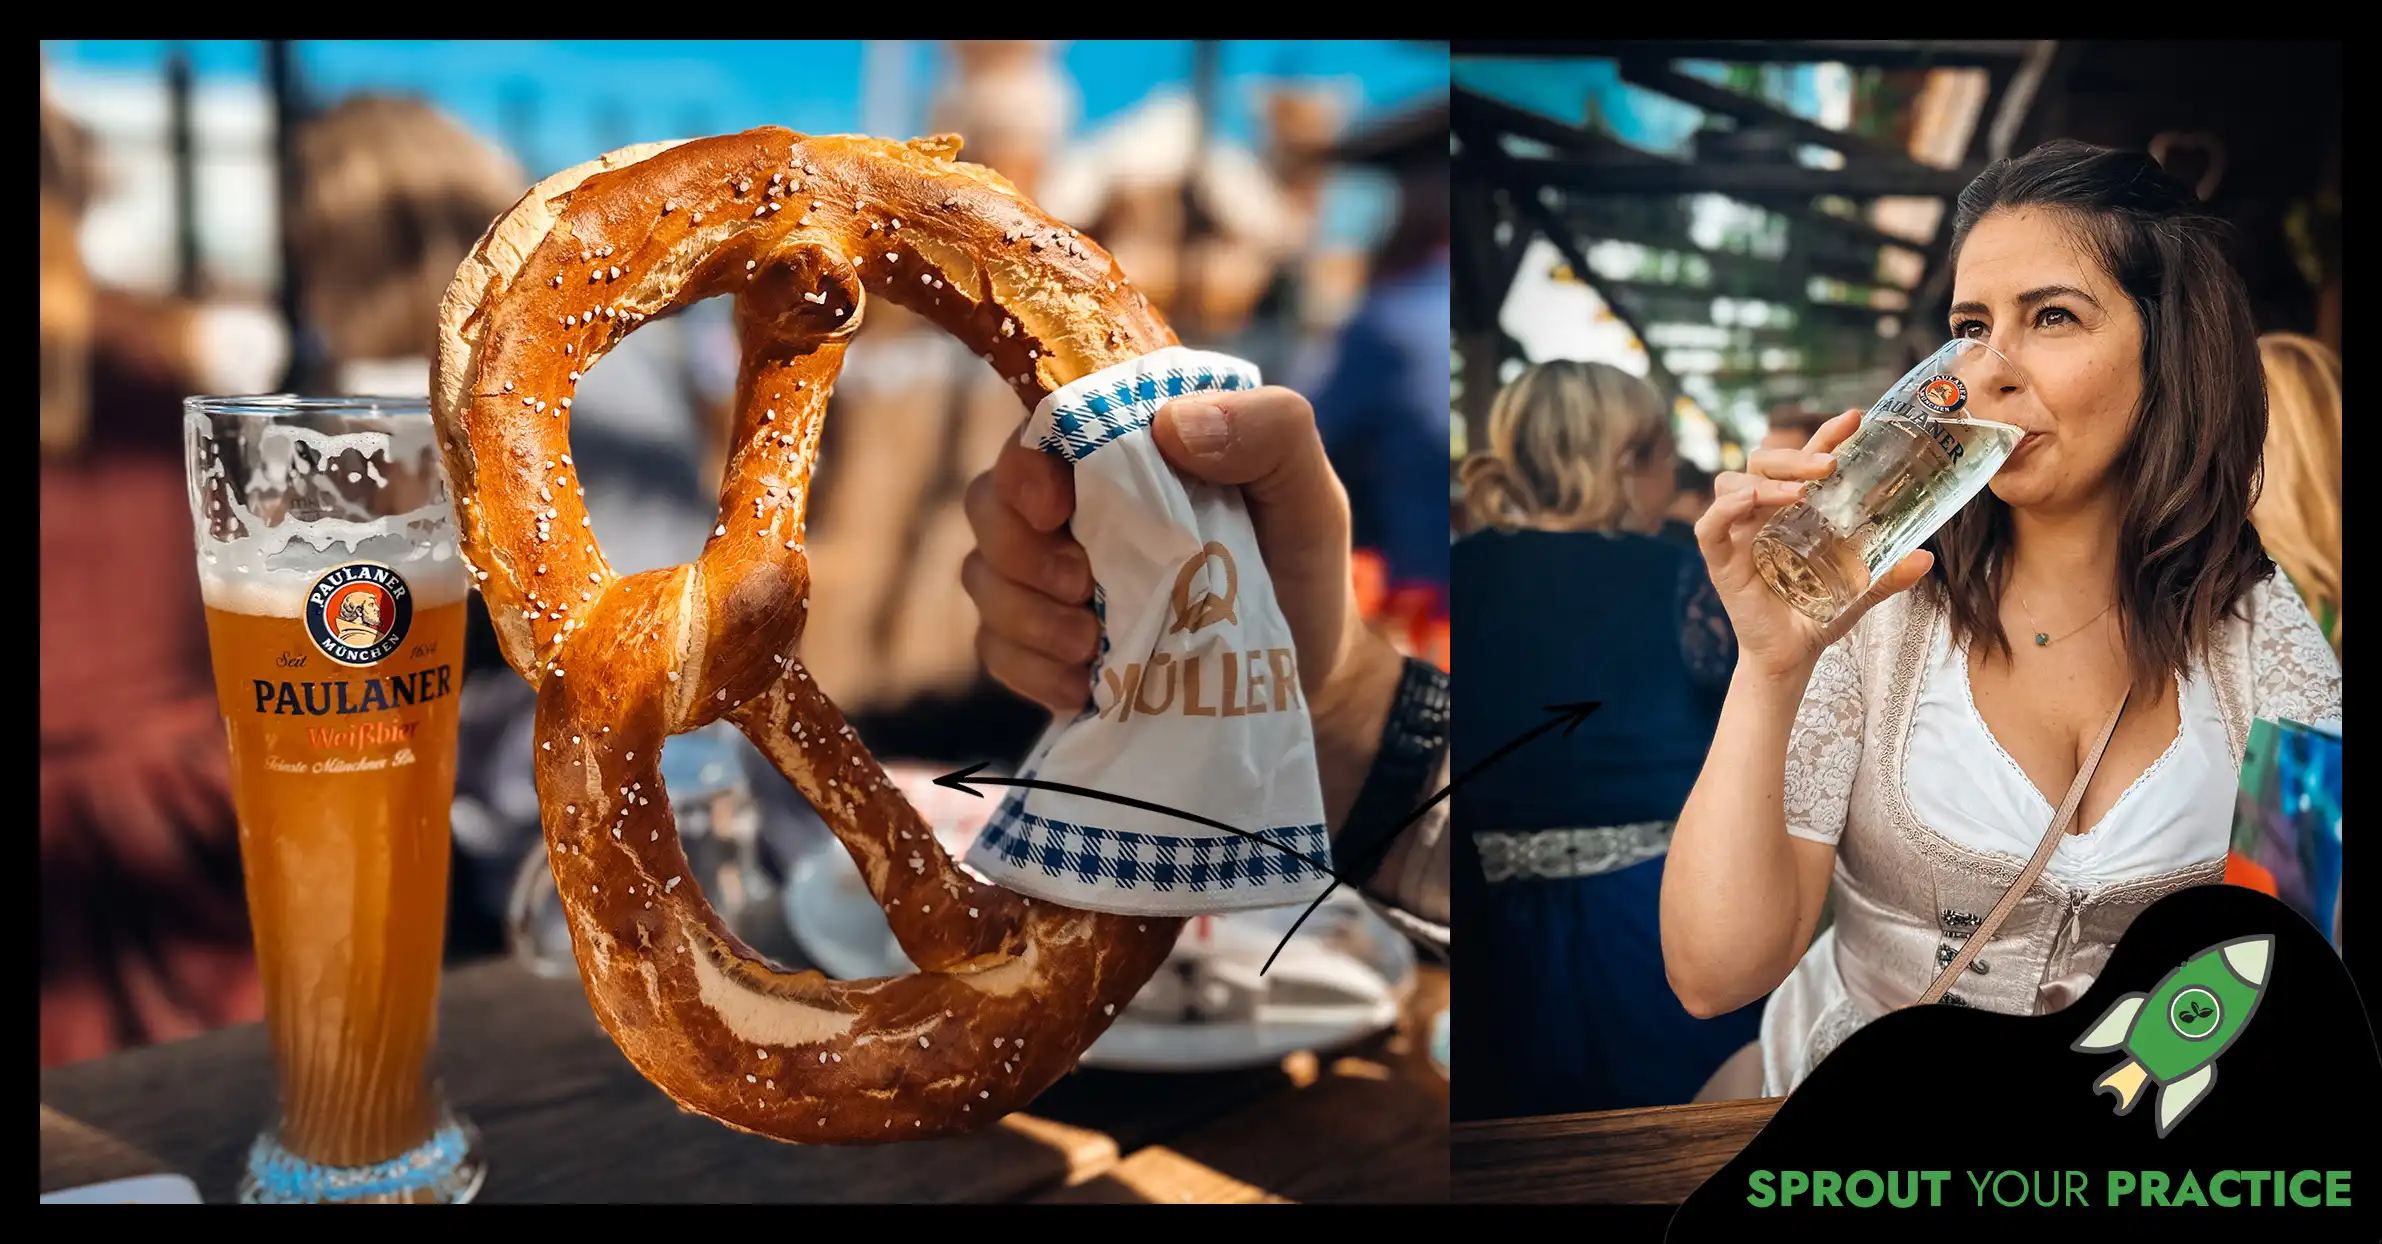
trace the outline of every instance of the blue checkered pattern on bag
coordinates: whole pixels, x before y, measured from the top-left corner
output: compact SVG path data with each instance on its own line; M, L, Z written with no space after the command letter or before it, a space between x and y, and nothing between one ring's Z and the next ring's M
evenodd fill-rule
M1330 844L1323 824L1262 830L1288 851L1236 834L1213 838L1171 836L1066 823L1025 812L1022 788L1009 795L979 838L978 849L994 852L1003 864L1051 878L1130 891L1143 887L1156 892L1212 893L1307 883L1328 875L1306 860L1329 860Z
M1217 356L1201 356L1198 361L1167 367L1079 392L1059 391L1056 402L1042 419L1037 448L1073 462L1079 462L1104 445L1149 426L1156 411L1172 400L1202 392L1247 390L1259 387L1259 375L1254 369Z

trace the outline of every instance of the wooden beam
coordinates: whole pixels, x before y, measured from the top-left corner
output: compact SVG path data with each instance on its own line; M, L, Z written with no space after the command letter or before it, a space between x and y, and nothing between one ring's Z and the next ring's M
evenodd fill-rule
M1985 67L1987 78L1987 89L1964 154L1964 160L1975 163L1990 162L1990 138L1993 119L1998 115L2018 75L2018 66L1997 66ZM1939 228L1939 236L1945 231Z
M1727 116L1742 126L1781 131L1801 143L1823 147L1844 154L1848 165L1865 163L1882 168L1918 169L1925 168L1896 147L1857 133L1828 129L1766 101L1677 71L1663 64L1634 56L1619 62L1622 80L1707 112Z
M1624 195L1717 193L1751 201L1804 200L1826 194L1858 199L1888 196L1950 197L1955 195L1981 170L1977 168L1936 169L1914 164L1906 168L1852 166L1838 171L1787 166L1614 163L1594 158L1561 160L1508 157L1508 164L1522 177L1582 194Z
M2022 127L2055 70L2073 66L2073 50L2063 63L2060 40L2036 40L2031 44L1988 128L1988 160L1997 160L2010 155Z
M2011 154L2032 113L2063 96L2082 48L2074 41L2032 40L2025 58L2012 75L1993 112L1978 129L1984 135L1986 159L1995 161ZM1926 251L1926 272L1911 300L1911 314L1906 323L1904 341L1915 351L1949 331L1935 313L1949 299L1953 276L1950 249L1957 192L1949 196L1935 242Z
M1709 316L1708 306L1715 297L1733 297L1737 295L1650 282L1599 279L1599 285L1617 297L1628 298L1645 318L1677 321ZM1840 304L1810 302L1807 298L1762 299L1790 306L1799 320L1875 334L1877 319L1892 313Z
M1454 40L1451 50L1453 57L1545 59L1647 57L1708 60L1732 63L1842 63L1852 67L1913 68L2009 63L2025 55L2027 40L1540 40L1482 40Z
M1815 274L1863 286L1889 285L1878 276L1876 249L1842 245L1840 239L1791 238L1786 254L1775 260L1732 252L1707 250L1694 241L1682 223L1646 214L1599 210L1600 206L1631 202L1627 200L1574 197L1567 200L1567 219L1593 235L1732 262L1772 265L1797 274Z
M1605 134L1574 125L1459 87L1450 87L1450 123L1469 155L1506 155L1495 139L1500 135L1509 134L1538 142L1570 155L1661 164L1678 164L1677 160L1633 148Z
M1826 233L1862 245L1874 247L1891 246L1922 253L1927 244L1919 240L1883 229L1864 219L1840 217L1811 206L1799 211L1774 206L1771 210L1785 210L1795 226Z
M1495 144L1495 135L1508 132L1566 151L1627 164L1679 167L1687 162L1630 147L1601 133L1573 126L1460 87L1451 87L1452 116L1459 135L1488 154L1507 155ZM1891 245L1916 250L1923 246L1919 241L1879 229L1866 221L1840 217L1789 201L1771 205L1804 225L1863 245L1882 246Z
M1528 231L1516 224L1511 246L1501 248L1495 240L1495 231L1502 218L1495 201L1499 190L1487 182L1471 181L1452 187L1452 202L1457 219L1453 231L1463 261L1457 275L1459 305L1453 308L1458 331L1493 329L1519 263L1518 256L1528 243Z
M1571 230L1534 195L1516 195L1513 200L1522 217L1555 245L1578 277L1596 289L1596 277ZM1648 347L1649 372L1666 398L1680 393L1676 379ZM1643 344L1644 338L1642 323L1610 298L1603 300Z

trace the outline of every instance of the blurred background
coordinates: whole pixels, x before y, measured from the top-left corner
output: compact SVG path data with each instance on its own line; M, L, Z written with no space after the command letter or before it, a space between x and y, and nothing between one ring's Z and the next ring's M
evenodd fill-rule
M469 246L536 179L625 145L775 124L810 133L962 134L965 158L998 168L1050 213L1104 243L1192 345L1237 353L1310 396L1358 513L1359 587L1373 621L1408 651L1447 661L1445 481L1448 258L1447 45L1428 41L789 42L67 41L42 44L42 217L44 1066L258 1017L180 476L179 399L187 393L426 393L437 300ZM820 591L804 644L808 663L878 753L911 777L1022 758L1048 719L982 677L972 646L976 617L956 572L972 541L959 498L1026 412L961 346L883 305L849 353L827 429L808 549ZM698 553L712 517L737 353L724 298L647 326L591 372L573 414L573 440L606 551L624 575ZM537 923L528 884L543 870L528 763L529 689L499 662L476 597L457 807L452 959L498 954ZM735 737L719 745L750 812L705 819L751 876L719 901L768 897L824 831L783 781ZM121 620L90 569L99 563L164 584L173 623ZM718 769L688 744L689 793L715 793ZM129 707L154 728L104 730Z
M1454 1097L1459 1120L1687 1102L1728 1054L1752 1039L1761 1004L1706 1021L1689 1018L1668 987L1660 957L1659 887L1669 830L1708 752L1735 651L1693 540L1692 524L1712 503L1712 478L1764 445L1800 447L1826 417L1870 403L1949 336L1951 213L1956 196L1989 162L2061 137L2150 153L2232 226L2267 368L2270 412L2265 488L2254 523L2338 648L2341 550L2341 45L2315 42L1709 40L1454 44L1450 85L1455 250L1451 456L1461 464L1453 558L1468 686L1454 729L1457 768L1536 721L1547 698L1604 701L1568 751L1517 758L1454 800L1459 841L1479 847L1484 885L1457 898L1458 921L1491 979L1469 981L1465 1035L1502 1053Z

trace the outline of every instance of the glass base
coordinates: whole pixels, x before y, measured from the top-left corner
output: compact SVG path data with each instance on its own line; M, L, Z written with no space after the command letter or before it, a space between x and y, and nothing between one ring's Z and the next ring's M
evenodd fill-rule
M1841 535L1811 505L1799 503L1782 512L1757 534L1750 551L1759 574L1776 594L1813 621L1825 627L1859 601L1870 585L1868 571L1852 541Z
M308 1161L284 1148L273 1130L260 1135L253 1144L237 1191L242 1204L465 1204L473 1200L485 1180L486 1166L476 1128L449 1112L428 1141L403 1155L366 1166L334 1167Z

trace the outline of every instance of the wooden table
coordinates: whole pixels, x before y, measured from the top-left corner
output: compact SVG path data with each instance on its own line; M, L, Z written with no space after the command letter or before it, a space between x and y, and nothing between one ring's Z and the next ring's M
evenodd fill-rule
M1739 1153L1766 1124L1783 1098L1775 1098L1464 1123L1453 1128L1451 1159L1454 1198L1467 1202L1680 1204L1697 1187Z
M442 1001L441 1069L450 1098L479 1128L490 1170L481 1201L516 1202L1446 1201L1449 1191L1447 1085L1428 1061L1428 1021L1449 999L1446 971L1424 966L1399 1029L1330 1055L1295 1055L1281 1066L1225 1073L1154 1075L1085 1069L1061 1081L1026 1113L964 1138L861 1148L791 1146L742 1134L679 1111L636 1073L596 1024L576 980L544 980L505 959L450 972ZM274 1079L264 1031L254 1024L42 1072L41 1191L169 1170L191 1176L209 1201L231 1200L248 1145L273 1107Z

